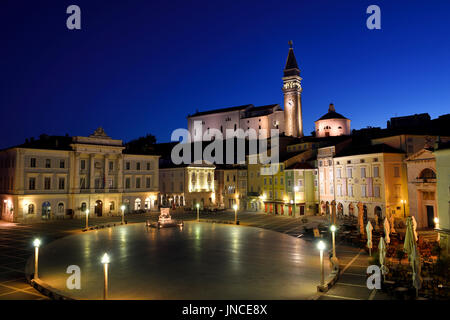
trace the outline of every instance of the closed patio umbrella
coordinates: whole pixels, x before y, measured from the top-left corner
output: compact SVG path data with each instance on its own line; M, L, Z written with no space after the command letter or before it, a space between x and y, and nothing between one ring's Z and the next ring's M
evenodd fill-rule
M385 217L384 222L384 228L386 243L389 244L390 242L390 225L388 220L387 217Z
M371 257L372 240L372 232L373 228L370 221L369 220L366 227L367 239L367 246L369 249L369 254Z
M411 263L412 271L412 276L413 286L415 287L416 291L416 298L418 295L418 291L421 287L422 283L421 272L421 265L419 249L415 247L415 249L412 253L410 263Z
M413 216L411 216L413 227L413 231L416 243L418 241L417 230L416 232L417 227L417 223L415 217Z
M381 268L382 273L385 280L385 276L388 272L388 268L385 265L386 247L386 245L383 237L380 237L380 240L378 248L379 252L379 261Z
M413 281L413 285L416 289L416 295L421 285L420 270L421 269L420 262L420 255L418 251L414 230L413 218L409 216L406 220L406 231L404 243L404 249L408 256L409 261L411 265L412 269L413 276L412 277Z

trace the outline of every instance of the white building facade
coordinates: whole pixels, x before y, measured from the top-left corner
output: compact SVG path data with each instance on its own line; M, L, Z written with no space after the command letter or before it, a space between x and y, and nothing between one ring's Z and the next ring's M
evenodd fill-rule
M48 137L35 142L7 149L0 152L0 185L1 219L16 222L31 222L46 219L61 219L82 216L88 211L90 216L98 216L119 215L121 205L125 205L127 213L134 210L156 210L158 206L158 155L133 155L124 153L121 140L110 139L100 127L90 137Z

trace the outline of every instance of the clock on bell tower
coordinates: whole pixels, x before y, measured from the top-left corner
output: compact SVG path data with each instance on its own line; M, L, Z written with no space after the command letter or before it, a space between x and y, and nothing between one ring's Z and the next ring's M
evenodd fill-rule
M302 137L303 135L302 117L301 98L301 94L302 90L300 73L294 53L292 45L292 41L288 41L290 46L286 64L284 71L283 83L284 103L284 113L285 121L284 119L285 135L287 136Z

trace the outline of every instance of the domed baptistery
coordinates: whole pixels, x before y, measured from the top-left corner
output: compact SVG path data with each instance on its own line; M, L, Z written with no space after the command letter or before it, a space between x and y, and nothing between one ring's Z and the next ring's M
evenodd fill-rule
M339 136L344 135L350 135L350 119L345 118L344 116L336 112L335 109L334 104L330 104L328 112L315 122L315 132L317 137Z

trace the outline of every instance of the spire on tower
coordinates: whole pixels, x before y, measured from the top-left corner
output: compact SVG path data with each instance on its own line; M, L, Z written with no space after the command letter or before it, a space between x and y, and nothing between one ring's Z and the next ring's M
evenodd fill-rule
M293 43L290 39L289 44L290 48L289 49L287 60L284 71L284 76L298 76L300 75L300 71L294 54L293 47Z

